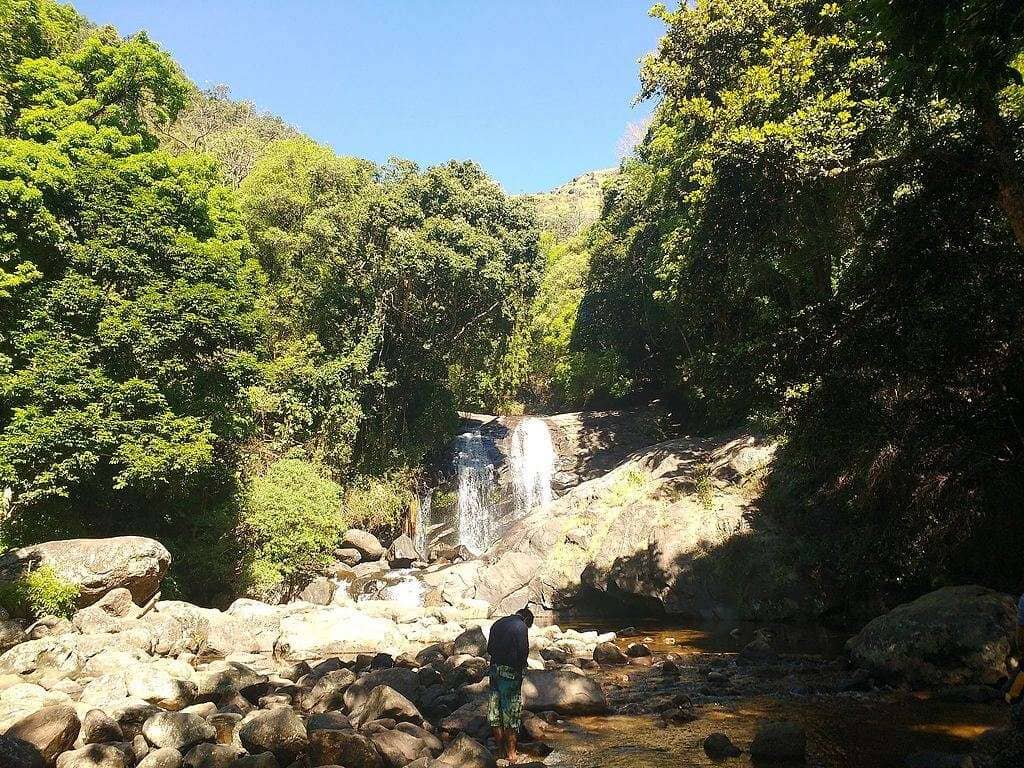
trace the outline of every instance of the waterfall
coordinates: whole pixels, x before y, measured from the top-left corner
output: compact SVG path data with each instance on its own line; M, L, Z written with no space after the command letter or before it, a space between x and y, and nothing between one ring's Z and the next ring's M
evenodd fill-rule
M458 484L458 526L459 542L475 554L482 552L491 542L492 525L490 505L494 480L494 469L479 430L464 433L458 437L456 448L456 465Z
M511 434L508 462L513 488L516 518L524 516L535 506L549 503L552 499L552 477L555 471L556 455L548 426L542 419L528 417L522 419Z
M433 489L428 489L424 495L420 498L417 514L414 544L417 551L422 558L426 559L429 555L428 527L431 525L431 518Z

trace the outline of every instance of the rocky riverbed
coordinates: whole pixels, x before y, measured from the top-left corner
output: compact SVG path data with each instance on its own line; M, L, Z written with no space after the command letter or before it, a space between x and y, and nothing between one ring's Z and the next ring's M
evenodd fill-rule
M31 624L4 617L0 622L0 762L3 768L309 768L387 768L497 765L486 721L486 636L500 604L430 585L431 573L452 573L463 561L486 573L497 561L450 551L432 566L420 561L405 538L386 548L364 531L347 533L333 573L314 579L290 601L275 605L244 598L221 610L161 599L157 590L170 560L164 547L140 537L52 542L7 554L1 563L12 573L22 563L43 564L82 587L80 606L70 620L47 616ZM657 629L599 623L574 629L550 623L532 629L530 666L524 685L523 754L544 764L585 767L731 764L794 761L837 768L868 766L1017 766L1022 752L1009 731L1000 688L1009 673L1014 600L989 589L966 585L940 589L879 617L851 637L817 629L725 622Z

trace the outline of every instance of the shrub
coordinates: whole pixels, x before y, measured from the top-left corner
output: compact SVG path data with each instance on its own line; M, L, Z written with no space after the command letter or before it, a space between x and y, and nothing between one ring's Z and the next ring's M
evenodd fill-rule
M345 492L344 507L344 517L348 527L359 527L381 534L389 534L397 531L408 508L414 498L410 490L413 481L406 473L394 473L381 477L363 477L354 482Z
M78 586L62 580L50 566L43 565L24 574L16 580L0 583L0 608L11 616L26 618L38 618L45 615L50 615L68 618L74 613L80 590Z
M342 489L338 484L323 475L316 465L299 459L282 459L270 465L264 474L253 479L244 492L238 538L248 554L243 565L242 582L246 593L266 598L276 591L287 592L301 583L304 578L321 570L329 561L337 542L347 526L342 513Z

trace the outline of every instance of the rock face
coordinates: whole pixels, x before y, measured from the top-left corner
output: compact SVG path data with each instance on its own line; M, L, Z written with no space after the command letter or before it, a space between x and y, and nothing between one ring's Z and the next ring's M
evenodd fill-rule
M350 654L379 652L402 648L405 641L394 622L386 619L376 618L349 607L330 607L294 613L283 618L280 625L281 633L275 650L279 656L290 661L296 661Z
M555 671L541 670L528 670L525 675L522 688L524 708L534 711L554 711L564 715L600 714L608 711L608 702L600 686L594 679L570 670L564 669Z
M84 607L95 602L111 590L121 587L128 589L136 603L142 604L155 594L171 562L170 554L163 545L152 539L136 536L125 536L103 539L74 539L46 542L11 551L0 558L0 577L12 581L29 566L48 565L62 580L78 585L80 589L79 605Z
M10 738L18 739L31 745L37 749L47 763L52 762L60 754L73 746L78 736L81 725L74 708L68 705L56 705L43 708L19 721L9 728L5 735Z
M500 615L530 603L550 609L572 608L586 598L610 599L636 607L702 618L732 617L737 611L698 570L704 552L748 531L747 513L760 492L760 479L772 459L774 445L745 434L731 439L670 441L648 447L607 474L576 486L562 497L518 520L486 554L486 568L477 561L454 564L423 578L448 601L471 598L489 601Z
M1005 660L1009 654L1016 618L1015 604L1011 597L980 586L968 585L942 588L896 608L870 622L847 643L847 649L855 663L878 674L905 680L913 684L993 684L1006 676Z

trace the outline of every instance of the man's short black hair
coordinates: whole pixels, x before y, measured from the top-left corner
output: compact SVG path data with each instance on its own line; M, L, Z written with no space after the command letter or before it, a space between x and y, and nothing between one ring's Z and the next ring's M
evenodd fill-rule
M532 626L534 622L534 616L528 607L524 607L516 612L516 615L520 616L524 622L528 627Z

